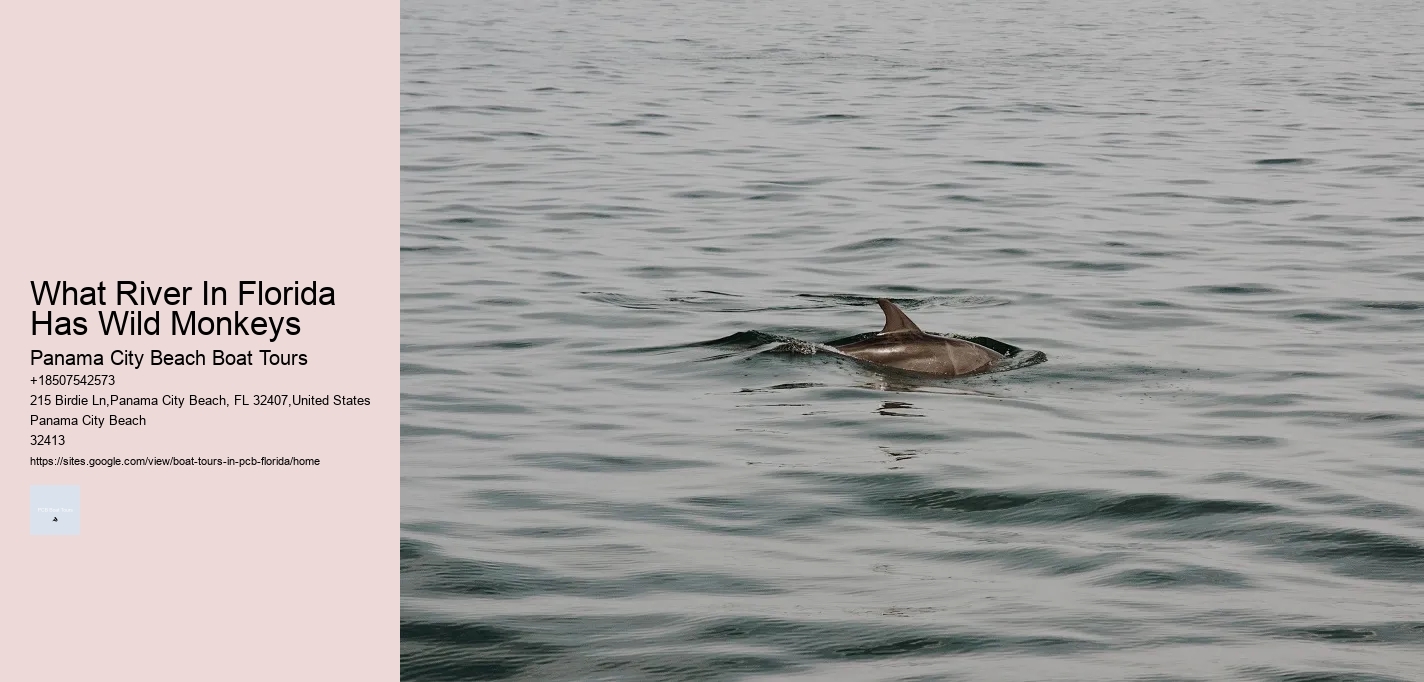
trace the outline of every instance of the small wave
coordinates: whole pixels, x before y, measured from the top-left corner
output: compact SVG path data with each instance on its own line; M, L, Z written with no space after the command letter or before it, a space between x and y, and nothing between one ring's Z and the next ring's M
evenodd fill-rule
M832 247L827 251L836 252L857 252L880 249L917 249L916 241L893 237L878 237Z
M1065 261L1042 261L1037 264L1054 269L1074 271L1115 272L1124 272L1149 266L1142 263L1087 261L1083 260L1067 260Z
M1288 158L1267 158L1254 161L1254 164L1264 166L1280 166L1284 165L1301 166L1313 164L1315 162L1308 158L1303 158L1292 157Z
M985 165L1002 166L1022 168L1043 168L1064 167L1064 164L1059 164L1046 162L1030 161L996 160L976 160L969 162L978 165Z
M1253 283L1245 283L1230 285L1203 285L1187 287L1185 290L1193 293L1241 296L1284 293L1283 291L1269 285Z

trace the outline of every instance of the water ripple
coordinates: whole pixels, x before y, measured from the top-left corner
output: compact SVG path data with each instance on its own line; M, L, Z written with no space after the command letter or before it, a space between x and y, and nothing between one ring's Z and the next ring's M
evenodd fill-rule
M1424 15L1403 3L1075 3L696 3L412 0L401 5L402 678L413 680L1286 680L1389 681L1418 679L1424 563L1424 383L1419 121ZM1027 348L1008 371L950 380L897 375L850 361L825 346L880 329L877 297L894 299L926 330Z

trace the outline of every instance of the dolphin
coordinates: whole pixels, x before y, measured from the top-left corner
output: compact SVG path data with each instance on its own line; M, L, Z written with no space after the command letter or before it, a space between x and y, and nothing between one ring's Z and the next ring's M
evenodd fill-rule
M897 306L886 298L880 298L876 301L885 314L885 326L880 332L870 338L834 347L840 352L862 361L897 369L949 377L961 376L986 371L1006 356L987 347L967 340L932 335L924 332Z

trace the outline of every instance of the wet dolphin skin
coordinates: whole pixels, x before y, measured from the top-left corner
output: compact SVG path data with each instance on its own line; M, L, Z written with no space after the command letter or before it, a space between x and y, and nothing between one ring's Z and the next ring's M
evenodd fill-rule
M937 336L923 332L897 305L882 297L876 301L886 315L885 328L871 338L836 347L839 351L862 361L903 370L951 377L977 373L989 369L1005 356L984 346L966 340Z

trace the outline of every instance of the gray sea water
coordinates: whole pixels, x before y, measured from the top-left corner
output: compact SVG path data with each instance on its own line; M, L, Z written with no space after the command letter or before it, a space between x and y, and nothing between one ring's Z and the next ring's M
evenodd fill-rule
M1424 8L1419 2L1086 0L687 1L407 0L402 8L402 677L412 680L1174 680L1367 681L1424 679ZM955 381L916 379L848 363L813 344L880 328L879 296L893 298L927 331L989 337L1047 354L1046 364ZM788 339L799 352L766 352Z

